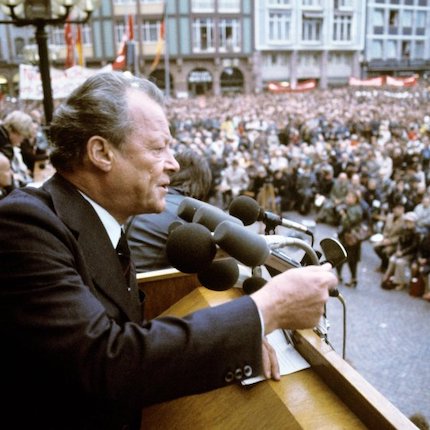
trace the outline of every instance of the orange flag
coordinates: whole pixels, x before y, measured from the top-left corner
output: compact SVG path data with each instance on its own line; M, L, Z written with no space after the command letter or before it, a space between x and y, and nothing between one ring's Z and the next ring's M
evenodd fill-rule
M159 63L161 56L164 43L165 35L165 25L164 18L161 22L160 26L160 30L159 37L157 43L156 52L155 57L152 64L151 65L150 69L150 73L154 71L157 67Z
M79 66L84 67L85 64L83 54L82 38L81 31L81 25L79 24L78 23L77 28L76 43L76 47L78 58L78 65L81 65Z

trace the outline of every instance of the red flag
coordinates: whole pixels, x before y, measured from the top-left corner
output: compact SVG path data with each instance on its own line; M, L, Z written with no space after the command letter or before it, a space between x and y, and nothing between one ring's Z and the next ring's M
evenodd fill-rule
M75 65L74 41L73 38L72 30L70 22L66 21L64 29L64 33L66 45L66 50L65 67L66 69L71 67Z
M121 45L117 53L117 56L112 65L113 70L124 70L126 63L126 57L127 41L134 39L133 16L129 14L128 21L126 31L124 31L122 40Z

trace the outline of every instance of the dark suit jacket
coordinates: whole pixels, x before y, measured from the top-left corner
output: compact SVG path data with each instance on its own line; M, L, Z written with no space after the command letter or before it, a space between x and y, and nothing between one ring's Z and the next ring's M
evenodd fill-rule
M2 397L0 417L0 428L21 429L122 429L125 423L138 425L142 406L227 385L233 374L238 380L245 375L260 373L261 365L261 329L256 306L248 296L227 304L195 313L183 319L165 318L148 322L142 321L141 308L136 288L128 292L119 261L106 232L94 210L72 185L57 174L40 189L30 188L16 190L0 202L0 337L2 344L0 359L0 384Z

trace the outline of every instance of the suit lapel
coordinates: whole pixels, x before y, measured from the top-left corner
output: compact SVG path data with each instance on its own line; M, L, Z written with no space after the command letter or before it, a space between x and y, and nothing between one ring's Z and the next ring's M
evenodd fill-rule
M60 219L73 231L81 249L90 274L97 289L101 290L102 294L110 298L132 321L140 322L142 318L137 286L135 281L131 287L131 292L124 277L119 259L106 231L98 216L92 207L68 181L57 174L43 186L51 195L55 210Z

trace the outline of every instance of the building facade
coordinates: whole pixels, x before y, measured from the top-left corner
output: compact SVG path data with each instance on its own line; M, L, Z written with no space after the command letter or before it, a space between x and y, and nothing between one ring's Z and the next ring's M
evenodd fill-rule
M350 76L358 76L360 72L360 59L364 48L365 2L356 0L256 0L256 49L260 56L261 86L265 87L269 81L287 81L294 87L298 81L312 79L316 80L321 88L347 83Z
M264 91L270 82L287 82L293 86L304 80L314 79L321 88L346 84L351 76L361 78L382 74L424 74L430 72L430 0L146 0L102 0L88 23L80 26L81 58L77 63L96 69L112 64L125 43L127 47L127 59L125 68L136 74L146 76L153 80L171 96L182 97L202 94L249 93ZM39 64L34 28L0 24L0 86L2 93L12 96L18 95L19 74L18 70L21 63ZM67 50L64 25L56 27L47 26L51 67L64 69ZM78 27L72 24L72 31L76 42ZM0 19L8 20L2 11Z
M367 2L367 20L365 52L363 66L365 75L370 77L382 74L407 75L413 73L425 74L430 72L430 0L374 0Z

